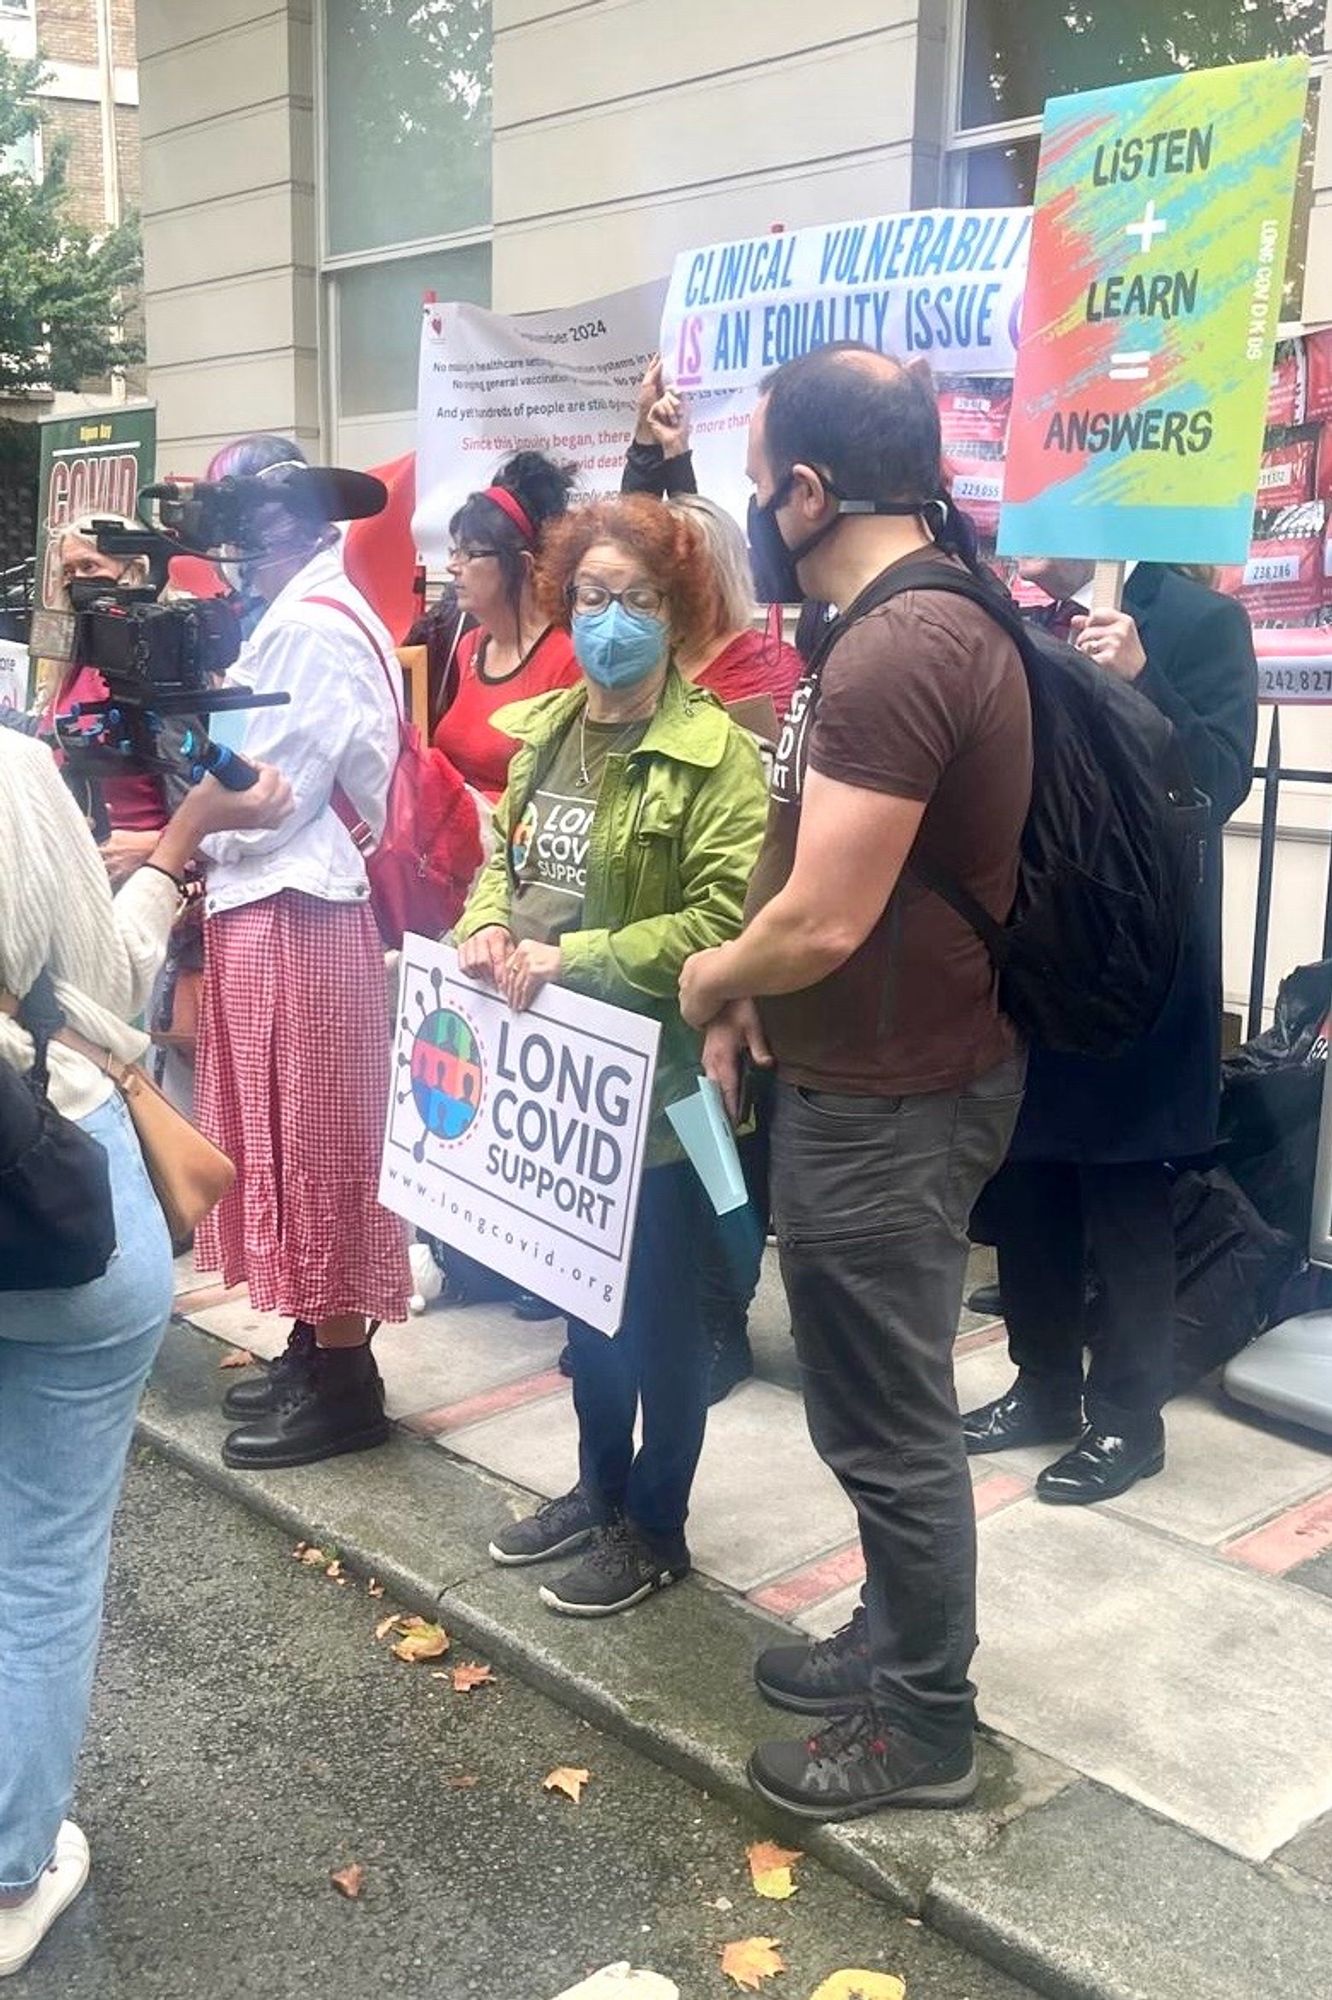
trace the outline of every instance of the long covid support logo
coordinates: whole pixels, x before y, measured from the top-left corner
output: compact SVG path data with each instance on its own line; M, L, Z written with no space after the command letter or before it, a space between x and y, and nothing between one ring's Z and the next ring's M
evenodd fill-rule
M485 1067L478 1038L468 1018L455 1006L441 1004L442 975L437 970L432 972L433 997L420 992L415 997L421 1016L407 1055L398 1059L409 1067L409 1086L399 1094L399 1103L410 1093L424 1128L412 1151L418 1163L424 1158L427 1137L455 1143L466 1136L481 1109L485 1086Z

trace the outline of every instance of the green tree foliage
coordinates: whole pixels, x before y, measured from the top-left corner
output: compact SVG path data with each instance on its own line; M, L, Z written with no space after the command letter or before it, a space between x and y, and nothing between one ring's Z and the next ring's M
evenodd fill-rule
M0 395L37 387L71 391L85 381L142 359L142 344L124 329L126 312L137 296L141 267L137 222L131 219L96 240L71 212L65 147L45 140L45 177L36 183L14 157L42 122L36 91L43 75L41 61L19 61L0 50Z

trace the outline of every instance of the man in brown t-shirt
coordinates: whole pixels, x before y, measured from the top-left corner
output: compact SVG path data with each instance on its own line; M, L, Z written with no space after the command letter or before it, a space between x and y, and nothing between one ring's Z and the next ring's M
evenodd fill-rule
M1015 646L979 606L920 587L871 609L857 602L897 564L946 568L971 550L968 528L944 501L937 405L927 380L866 349L839 346L788 364L766 383L750 436L749 470L757 493L750 534L760 578L829 600L841 614L797 692L775 757L769 825L740 939L688 961L680 990L686 1018L708 1029L706 1065L735 1104L741 1053L777 1064L772 1140L773 1207L813 1441L857 1508L867 1573L863 1603L847 1627L822 1645L769 1648L756 1667L759 1689L778 1707L839 1718L810 1738L760 1745L749 1765L754 1787L787 1810L816 1819L845 1818L889 1804L958 1804L974 1791L975 1540L973 1502L951 1371L972 1203L1004 1156L1021 1099L1023 1058L997 1004L992 966L976 934L909 871L913 853L963 885L1000 921L1010 910L1031 786L1031 725L1025 673Z

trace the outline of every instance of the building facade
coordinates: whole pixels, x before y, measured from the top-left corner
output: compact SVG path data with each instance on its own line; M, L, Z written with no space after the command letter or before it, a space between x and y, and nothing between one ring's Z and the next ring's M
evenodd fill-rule
M40 178L44 148L55 138L66 143L69 155L68 177L73 214L95 235L139 206L138 90L134 0L0 0L0 44L20 59L41 55L47 75L40 89L45 127L35 138L28 166Z
M638 0L208 0L137 0L146 307L151 393L158 399L161 467L196 472L222 438L256 427L293 432L313 454L374 465L412 446L418 304L426 289L511 311L575 303L667 271L677 250L721 238L937 203L999 204L1030 199L1044 98L1186 66L1308 50L1317 75L1300 196L1302 246L1287 280L1286 317L1332 321L1332 114L1318 115L1332 24L1330 0L1196 0L1185 19L1147 0L1077 10L1058 0ZM1289 789L1271 957L1274 970L1317 951L1307 909L1321 906L1329 815L1324 791ZM1288 762L1332 768L1332 711L1291 710L1285 738ZM1252 908L1257 839L1243 820L1229 840L1234 901ZM1246 991L1245 924L1233 923L1230 995Z

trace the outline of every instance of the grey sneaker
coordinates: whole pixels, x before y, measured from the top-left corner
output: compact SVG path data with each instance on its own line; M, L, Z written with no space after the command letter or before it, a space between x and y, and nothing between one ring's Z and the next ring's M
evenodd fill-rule
M976 1791L978 1780L971 1730L961 1733L951 1748L926 1747L885 1723L870 1706L836 1719L803 1742L777 1741L759 1745L749 1760L748 1775L752 1787L771 1804L797 1817L818 1821L848 1820L889 1807L955 1808L966 1804Z
M795 1713L824 1716L859 1707L868 1699L870 1686L867 1622L864 1606L857 1606L850 1621L829 1637L816 1642L781 1645L766 1649L755 1664L755 1679L759 1692L773 1705Z
M607 1616L625 1610L689 1574L690 1556L682 1535L665 1543L649 1537L624 1518L597 1529L588 1553L576 1567L549 1586L543 1585L538 1593L543 1603L560 1614L586 1618Z
M489 1553L494 1562L503 1566L524 1566L541 1562L574 1552L585 1545L597 1524L597 1516L580 1486L570 1492L542 1503L532 1515L511 1524L499 1532L489 1544Z

